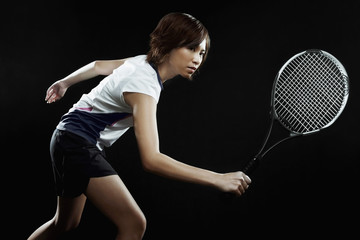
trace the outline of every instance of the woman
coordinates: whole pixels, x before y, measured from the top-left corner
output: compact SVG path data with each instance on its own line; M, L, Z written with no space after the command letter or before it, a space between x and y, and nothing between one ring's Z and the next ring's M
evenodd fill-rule
M160 152L156 116L156 109L163 83L167 80L179 75L190 80L206 58L210 41L207 29L200 22L190 15L181 13L170 13L162 18L150 36L150 49L148 54L120 60L96 61L89 64L51 85L47 91L45 100L49 103L59 100L71 85L100 75L108 75L88 94L84 94L81 98L61 119L52 137L50 149L58 198L55 217L43 225L32 234L29 239L55 239L62 234L78 226L87 198L115 224L118 230L116 239L141 239L145 232L146 220L141 210L118 175L105 159L103 149L110 146L130 127L134 127L142 164L145 170L166 177L214 187L222 191L234 193L241 196L251 183L250 178L240 171L222 174L191 166L178 161Z

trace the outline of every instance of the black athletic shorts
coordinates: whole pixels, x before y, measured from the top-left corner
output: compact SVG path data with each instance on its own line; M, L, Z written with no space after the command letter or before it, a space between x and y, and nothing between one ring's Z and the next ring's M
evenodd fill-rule
M106 160L104 151L99 150L96 146L85 139L73 133L56 129L53 134L50 145L50 150L55 182L57 195L64 197L77 197L86 191L90 178L95 177L101 177L111 175L116 175L117 173Z

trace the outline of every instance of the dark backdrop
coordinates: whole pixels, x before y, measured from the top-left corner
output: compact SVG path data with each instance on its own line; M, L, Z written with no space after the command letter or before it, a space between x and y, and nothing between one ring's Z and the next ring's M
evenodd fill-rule
M82 94L87 92L102 79L98 78L71 87L62 101L49 105L44 102L45 92L50 84L93 60L121 58L145 53L148 49L148 36L163 15L173 11L187 12L201 20L210 31L212 44L208 60L193 82L178 78L167 82L158 105L158 118L161 150L180 161L219 172L238 170L258 151L269 123L268 113L272 82L279 68L293 55L306 49L317 48L333 53L345 66L352 81L349 101L344 112L332 127L318 134L284 143L267 155L262 165L252 176L253 182L247 193L239 198L226 198L214 189L166 179L144 172L141 167L133 131L129 131L107 151L109 159L130 190L147 217L149 225L144 239L240 239L242 234L249 236L267 236L290 239L299 236L341 236L354 234L359 210L358 204L359 144L357 137L359 130L359 67L358 63L360 34L359 5L356 1L333 1L322 3L314 1L295 1L279 4L273 1L229 4L222 2L178 2L166 4L116 1L89 2L82 4L72 1L47 1L39 2L28 1L7 4L1 7L0 68L1 88L2 186L2 206L6 222L4 227L11 239L24 239L41 224L51 218L55 212L56 200L48 147L51 135L60 118ZM71 236L75 239L112 239L115 232L114 226L88 202L80 226Z

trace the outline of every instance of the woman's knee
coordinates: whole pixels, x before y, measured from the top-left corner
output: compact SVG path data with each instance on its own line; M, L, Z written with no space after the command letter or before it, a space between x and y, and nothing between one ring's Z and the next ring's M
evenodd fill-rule
M122 219L118 225L117 225L119 236L124 236L131 237L128 239L141 239L144 235L146 230L147 222L145 216L142 214L137 214L137 216L132 218Z
M146 218L142 213L138 220L138 223L139 233L141 233L141 235L145 235L144 234L146 230L147 222Z

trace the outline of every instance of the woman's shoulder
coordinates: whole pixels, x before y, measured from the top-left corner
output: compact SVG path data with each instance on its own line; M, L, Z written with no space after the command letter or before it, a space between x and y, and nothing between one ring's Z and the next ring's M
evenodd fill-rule
M138 56L131 57L126 59L125 64L126 62L141 66L142 65L149 65L146 60L146 55L136 55Z
M126 68L131 69L131 76L141 78L148 78L152 79L152 78L156 77L156 72L151 65L147 62L146 57L146 55L136 55L138 56L131 57L127 59L126 60L123 66ZM121 70L121 66L120 66L118 70Z

